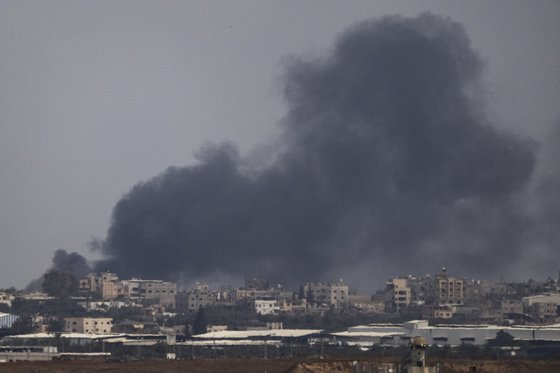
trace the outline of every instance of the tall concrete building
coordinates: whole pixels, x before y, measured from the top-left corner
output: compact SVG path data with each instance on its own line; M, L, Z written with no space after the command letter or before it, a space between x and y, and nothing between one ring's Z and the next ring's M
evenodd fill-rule
M79 280L79 286L80 290L88 292L100 294L103 299L113 299L118 297L119 293L119 289L118 285L119 279L117 275L113 273L109 272L103 272L99 274L95 273L90 273L84 278Z
M436 299L438 305L460 305L464 304L465 295L464 290L464 280L455 277L449 276L445 267L444 267L440 273L436 277Z
M328 283L307 283L303 288L303 293L309 304L320 305L325 305L337 309L342 309L347 307L349 303L349 286L341 282L335 283L335 282Z
M406 278L395 278L386 282L385 294L386 298L385 299L386 303L385 307L387 312L399 312L403 308L410 306L411 302L411 288L408 286Z

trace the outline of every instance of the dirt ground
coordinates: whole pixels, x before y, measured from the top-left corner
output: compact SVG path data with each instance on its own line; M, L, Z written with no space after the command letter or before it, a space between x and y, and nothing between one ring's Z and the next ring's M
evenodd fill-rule
M143 373L152 372L156 373L169 372L198 372L203 373L216 372L247 373L324 372L355 372L359 371L368 372L380 361L376 360L361 360L356 363L362 368L357 370L355 363L347 359L329 359L325 360L315 359L197 359L193 360L170 361L151 360L123 363L107 362L102 360L34 362L0 363L0 372L20 373L49 373L70 372L74 373L91 372L126 372ZM560 373L560 361L443 361L441 373L469 373L470 367L476 367L476 373Z

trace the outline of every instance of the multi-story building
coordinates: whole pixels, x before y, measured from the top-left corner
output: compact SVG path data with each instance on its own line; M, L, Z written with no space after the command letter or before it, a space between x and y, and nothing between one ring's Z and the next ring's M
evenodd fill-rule
M338 283L307 283L303 288L303 294L310 305L324 305L336 309L340 309L347 308L349 301L349 286L344 284L342 281Z
M500 303L501 315L502 313L502 318L506 318L511 314L523 314L523 304L521 300L502 299Z
M118 276L116 274L109 272L103 272L99 274L91 273L84 278L80 280L79 285L80 290L85 292L96 293L100 295L102 299L107 300L114 299L121 295L122 295L122 290Z
M167 282L160 280L145 280L133 278L129 280L121 281L122 291L125 296L159 304L168 307L175 307L175 300L177 292L177 287L176 283Z
M386 283L385 294L385 308L387 312L399 312L402 308L407 307L411 304L411 288L408 286L406 278L395 278L390 280Z
M440 274L436 275L436 297L438 305L459 305L464 304L464 280L450 276L447 273L446 268L443 268Z
M558 310L560 307L560 294L556 293L545 293L543 294L533 295L531 296L523 297L522 300L524 311L532 316L534 320L541 322L556 317L558 314Z
M175 307L175 298L177 291L177 287L175 283L167 282L160 280L144 280L138 279L120 280L116 274L109 272L103 272L99 274L92 273L80 280L80 290L99 294L105 300L109 300L121 297L135 299L151 301L166 306Z
M216 294L210 291L207 285L203 284L199 284L194 288L190 289L177 293L176 300L176 308L178 312L185 313L195 312L202 307L206 307L215 303L217 299Z
M545 293L543 294L536 295L524 297L523 296L522 300L524 307L528 309L529 308L534 304L537 303L553 303L557 305L560 305L560 294L556 293Z
M277 300L271 300L257 299L255 300L254 301L254 306L256 313L260 314L261 315L269 315L278 314L280 310L280 308L279 304Z
M110 334L112 330L112 318L100 318L78 317L73 317L69 318L64 318L64 331L67 332L83 333L88 334Z
M447 305L438 305L433 307L433 313L432 317L442 319L448 319L453 317L454 313L453 309L451 306Z
M530 313L534 320L541 322L554 318L558 316L558 304L554 303L547 303L541 302L543 303L533 303L530 308Z
M243 288L241 289L235 289L234 296L234 300L237 301L245 299L250 299L252 300L257 299L268 298L277 299L284 298L289 295L284 292L282 288L262 289L253 289L255 288L247 289Z

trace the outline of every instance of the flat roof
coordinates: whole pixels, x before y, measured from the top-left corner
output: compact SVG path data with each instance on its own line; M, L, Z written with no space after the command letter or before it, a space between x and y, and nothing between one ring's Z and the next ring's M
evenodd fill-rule
M405 333L395 332L390 332L360 331L356 332L348 331L345 331L341 332L331 333L329 334L334 336L341 337L383 337L401 335L405 335Z
M282 338L294 338L307 336L320 333L323 331L319 329L273 329L271 330L255 330L237 331L227 330L194 335L193 338L210 339L237 339L261 337Z

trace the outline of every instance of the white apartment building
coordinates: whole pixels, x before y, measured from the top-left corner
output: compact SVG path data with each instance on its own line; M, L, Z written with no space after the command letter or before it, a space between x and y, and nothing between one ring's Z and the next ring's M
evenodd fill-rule
M280 306L277 300L270 300L256 299L258 300L254 300L254 307L256 312L261 315L267 315L278 314L280 311Z

